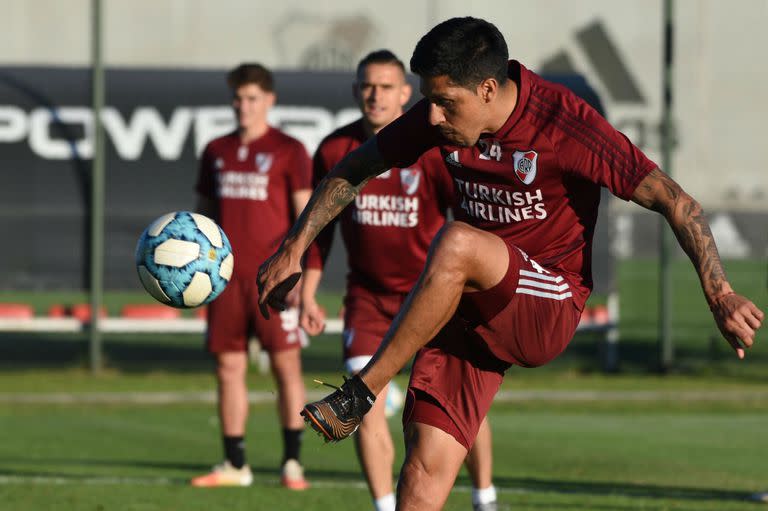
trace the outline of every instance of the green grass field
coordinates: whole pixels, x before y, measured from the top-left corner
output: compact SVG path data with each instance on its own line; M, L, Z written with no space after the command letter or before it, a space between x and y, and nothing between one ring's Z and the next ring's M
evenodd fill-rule
M689 263L675 264L674 335L677 355L675 368L663 377L658 371L656 338L656 270L654 261L636 261L620 264L621 313L620 370L614 374L601 373L599 336L579 334L563 356L546 367L533 370L511 369L490 416L494 432L495 478L502 510L751 510L761 506L746 500L753 491L768 491L768 440L763 433L768 423L768 337L763 330L744 361L738 361L717 333ZM289 493L278 486L279 434L273 404L254 404L249 422L248 453L257 480L252 488L208 491L189 488L185 482L221 459L216 412L210 396L214 388L211 363L203 352L199 336L110 335L104 338L106 369L96 377L88 372L88 343L83 335L2 334L0 339L0 510L190 510L229 509L331 510L373 509L349 441L329 447L312 434L305 437L303 459L314 488L305 493ZM339 339L329 336L318 338L304 354L305 381L312 392L323 392L311 380L316 377L333 382L340 381ZM726 264L734 286L766 310L765 265L760 262L730 262ZM1 293L0 301L31 301L42 314L51 303L86 301L84 295ZM445 509L471 510L467 476L463 473ZM148 301L144 294L108 293L108 305L113 314L125 302ZM250 388L270 394L272 380L254 369L249 377ZM186 403L146 404L160 392L173 392ZM400 464L403 454L397 419L392 420ZM337 308L339 296L324 297L329 310Z
M248 489L200 490L185 486L186 479L206 469L220 455L216 421L212 405L143 406L139 405L17 405L0 407L0 421L5 440L0 446L0 510L206 510L212 508L239 510L267 509L298 510L332 509L347 510L371 508L349 441L329 447L313 436L306 437L303 458L315 488L303 493L289 493L278 486L279 436L271 405L253 406L249 429L249 455L257 481ZM503 510L747 510L756 505L745 500L750 492L765 486L766 407L688 403L680 407L607 403L573 405L549 402L495 405L491 417L495 438L495 477ZM463 474L445 509L470 509L467 479ZM398 449L398 461L402 460L401 437L393 420Z

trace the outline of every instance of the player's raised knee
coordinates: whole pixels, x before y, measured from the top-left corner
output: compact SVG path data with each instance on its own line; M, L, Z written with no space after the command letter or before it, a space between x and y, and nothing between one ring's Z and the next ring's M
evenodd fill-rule
M482 235L478 230L463 222L457 221L453 221L446 224L440 231L436 237L434 242L433 249L435 257L440 257L444 263L452 263L462 267L472 263L476 256L477 244Z

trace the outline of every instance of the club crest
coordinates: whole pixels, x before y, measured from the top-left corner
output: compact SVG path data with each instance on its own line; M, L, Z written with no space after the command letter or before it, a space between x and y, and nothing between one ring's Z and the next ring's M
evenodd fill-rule
M267 173L270 169L272 165L273 161L273 155L270 153L257 153L255 156L255 164L257 168L259 173Z
M421 171L418 169L413 169L405 168L400 170L401 184L403 188L404 193L408 195L413 195L418 189L420 181Z
M537 170L537 160L538 156L537 151L529 150L527 151L515 151L513 154L513 161L515 173L522 182L527 185L531 183L535 178Z

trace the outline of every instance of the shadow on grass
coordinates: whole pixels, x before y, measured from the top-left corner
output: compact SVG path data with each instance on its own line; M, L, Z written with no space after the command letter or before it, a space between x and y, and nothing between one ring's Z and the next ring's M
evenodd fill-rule
M208 465L170 461L83 459L56 459L34 460L26 459L3 459L4 463L19 463L25 465L55 466L59 469L48 470L0 468L0 477L28 479L50 479L54 482L61 481L92 483L102 480L106 483L180 485L187 486L190 478L174 475L170 477L159 474L137 476L119 473L120 468L154 469L189 472L189 477L209 469ZM598 497L612 496L616 497L694 501L747 502L750 494L744 492L711 488L702 488L616 482L581 482L550 479L503 477L496 476L494 481L502 495L501 502L512 500L505 493L544 493ZM364 480L360 471L318 469L309 471L308 475L311 480L353 485L361 485ZM257 485L265 483L264 478L280 479L277 467L252 465L252 471L257 477ZM553 503L538 504L527 502L526 507L540 507L548 509L586 509L585 504ZM65 467L98 467L118 469L106 473L102 470L88 474L68 472ZM606 505L590 502L587 509L637 509L637 506ZM460 477L456 483L467 487L472 483L465 477ZM642 509L657 509L651 504L645 504ZM669 509L663 504L658 509Z
M211 470L211 464L191 463L172 461L127 460L123 459L75 459L53 458L42 459L16 458L3 458L3 464L17 464L25 466L57 467L49 470L31 469L14 469L0 466L0 476L27 478L55 478L75 481L93 479L112 479L141 480L163 479L172 484L177 483L187 485L190 478ZM362 472L327 469L312 469L307 475L313 479L343 483L359 483L363 481ZM118 472L122 468L180 471L188 472L188 477L168 477L160 473L140 477ZM279 466L263 466L251 464L251 472L257 475L279 479L280 471ZM66 468L78 468L98 467L98 472L85 474L81 473L73 473Z
M499 488L508 490L541 493L571 494L601 496L617 496L635 498L670 499L675 500L743 501L748 500L750 495L745 492L712 488L701 488L678 486L671 486L648 484L638 484L619 482L584 482L547 479L504 477L494 476L494 483ZM460 477L456 483L470 485L471 481L465 477Z

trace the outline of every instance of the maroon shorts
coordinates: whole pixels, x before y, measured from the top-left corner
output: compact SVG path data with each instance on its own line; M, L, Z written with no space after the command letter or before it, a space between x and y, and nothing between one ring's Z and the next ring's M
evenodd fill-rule
M398 312L407 295L399 293L388 294L376 293L360 288L354 288L345 296L344 330L342 335L343 349L343 356L346 370L351 373L359 372L374 355L394 318Z
M572 296L572 284L556 272L542 268L514 246L508 246L510 261L506 275L499 284L488 290L463 295L457 312L432 341L419 351L413 366L406 405L403 415L404 426L414 421L434 426L449 433L468 450L473 444L480 426L502 381L504 372L512 365L532 367L547 363L560 354L571 340L578 324L580 311Z
M213 353L247 351L249 337L254 336L258 337L261 347L268 352L277 352L301 347L303 334L298 327L299 323L298 311L295 307L282 312L270 310L271 316L268 321L260 314L258 306L258 289L255 278L233 278L219 297L208 305L207 349Z

